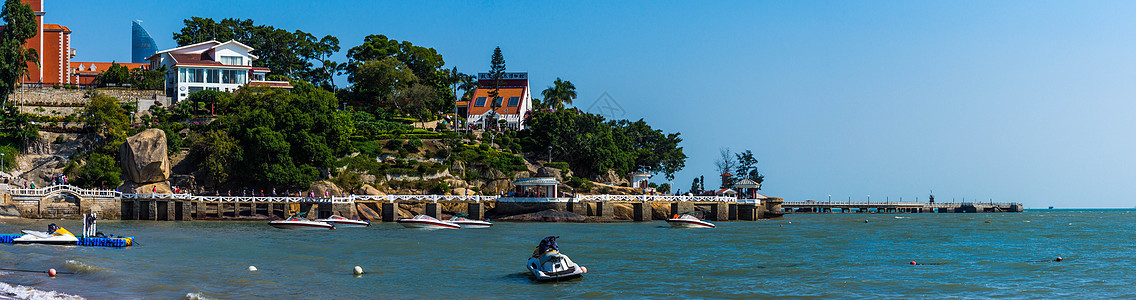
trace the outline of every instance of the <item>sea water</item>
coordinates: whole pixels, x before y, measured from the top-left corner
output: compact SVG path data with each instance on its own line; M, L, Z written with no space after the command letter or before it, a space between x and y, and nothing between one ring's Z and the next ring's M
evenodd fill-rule
M574 298L764 298L785 296L830 298L995 297L1032 298L1136 298L1136 245L1136 210L1029 210L1023 213L987 214L841 214L789 215L777 220L719 222L716 229L670 229L665 222L569 223L497 223L490 229L433 230L407 229L393 223L379 223L367 228L349 228L327 231L298 231L275 229L262 222L191 221L187 222L100 221L100 232L135 236L138 245L124 249L93 247L0 244L0 270L58 270L65 273L51 279L42 273L0 271L0 298L52 298L72 296L99 298L437 298L569 297ZM558 234L561 251L590 271L581 280L538 285L525 272L524 264L541 238ZM78 233L79 221L9 220L0 225L0 233L15 233L22 229L43 229L52 221ZM360 266L367 273L354 277L352 267Z

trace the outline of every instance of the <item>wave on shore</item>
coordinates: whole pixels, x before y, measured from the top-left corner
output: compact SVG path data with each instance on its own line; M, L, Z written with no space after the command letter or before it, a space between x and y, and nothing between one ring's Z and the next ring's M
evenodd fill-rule
M77 296L61 293L54 291L46 291L19 285L14 286L9 284L0 282L0 299L80 299L84 299L84 298Z

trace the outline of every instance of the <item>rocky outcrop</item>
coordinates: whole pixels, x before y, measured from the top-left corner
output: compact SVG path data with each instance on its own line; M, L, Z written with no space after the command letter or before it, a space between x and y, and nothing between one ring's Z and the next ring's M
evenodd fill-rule
M337 197L344 196L343 190L339 187L331 182L325 181L319 181L317 182L313 182L310 187L310 190L314 192L317 197L323 197L326 195L335 196Z
M587 217L571 212L550 209L543 211L519 215L510 216L497 219L499 221L522 222L575 222L580 223L588 221Z
M593 181L600 183L605 183L617 186L629 186L629 183L628 179L618 175L614 170L609 169L605 174L598 175Z
M145 183L141 184L129 181L123 183L119 188L120 191L126 193L137 193L141 194L152 193L172 193L172 189L169 183L164 181L156 183Z
M374 187L368 184L365 184L358 189L363 195L387 195Z
M631 203L621 202L619 203L614 203L613 208L613 220L632 220L634 215L633 206Z
M170 175L170 163L167 153L167 144L164 131L157 129L149 129L130 137L121 145L120 158L124 172L130 180L136 183L153 183L166 181Z
M537 171L535 177L554 177L559 181L563 181L562 173L560 169L548 167L540 167Z

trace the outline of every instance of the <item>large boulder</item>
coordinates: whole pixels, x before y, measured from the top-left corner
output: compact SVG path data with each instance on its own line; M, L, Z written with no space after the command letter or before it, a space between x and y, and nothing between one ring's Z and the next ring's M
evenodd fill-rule
M170 161L167 155L167 143L164 131L157 129L149 129L130 137L122 144L120 152L120 159L124 172L131 181L138 183L153 183L166 181L170 175Z
M601 183L604 183L616 186L629 186L629 181L628 179L618 175L614 170L610 169L604 174L598 175L593 181Z
M367 184L362 185L358 190L364 195L387 195L374 187L368 184Z
M310 187L310 190L314 192L317 197L323 197L327 195L339 197L344 196L343 190L339 187L331 182L325 181L320 181L316 182L313 182Z
M564 181L563 179L561 170L556 168L546 167L540 167L537 171L535 177L552 177L556 178L556 180L560 181Z

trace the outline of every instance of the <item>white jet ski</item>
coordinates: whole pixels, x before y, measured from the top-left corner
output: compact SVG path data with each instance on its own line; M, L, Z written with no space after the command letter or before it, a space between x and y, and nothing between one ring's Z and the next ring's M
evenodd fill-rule
M675 228L715 228L716 226L712 223L702 220L690 214L684 214L681 216L676 216L672 218L665 221Z
M493 224L487 220L484 221L469 219L465 217L467 214L462 213L452 217L448 221L452 223L457 224L463 228L490 228Z
M324 219L316 219L315 221L328 223L333 225L337 228L356 227L367 227L371 225L370 221L364 220L356 220L350 219L337 215L333 215L329 217Z
M78 243L78 238L64 228L56 226L55 224L50 224L48 232L25 230L21 231L26 234L13 240L14 243L29 243L44 244L67 245L74 245Z
M460 229L461 225L446 221L442 221L428 215L419 215L408 219L402 219L396 220L399 224L407 228L441 229Z
M583 274L588 272L586 268L575 263L566 255L559 252L556 240L559 236L550 236L543 239L534 254L528 261L526 267L538 282L563 281L581 278Z

